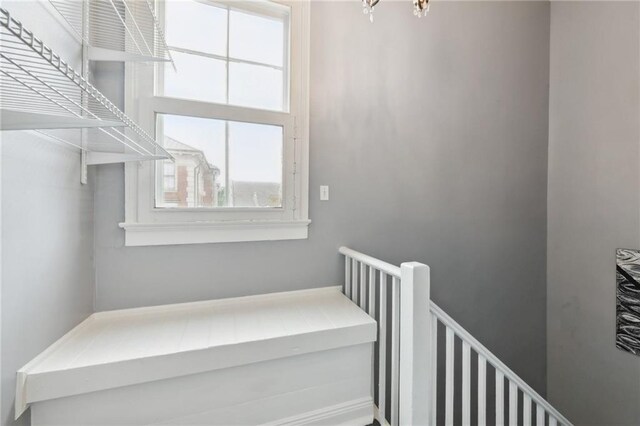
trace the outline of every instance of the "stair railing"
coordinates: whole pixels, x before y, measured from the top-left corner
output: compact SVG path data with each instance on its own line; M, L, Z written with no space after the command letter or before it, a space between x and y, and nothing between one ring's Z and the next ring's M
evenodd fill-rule
M440 422L447 426L454 426L454 406L461 406L459 417L464 425L486 426L488 418L487 392L493 391L494 425L573 426L568 420L468 332L430 300L430 275L428 266L415 262L404 263L399 267L342 246L338 251L345 256L345 295L378 321L378 336L373 364L375 417L382 425L435 426ZM477 413L472 420L471 358L472 352L477 358L477 385L473 391ZM461 340L462 360L455 359L455 339ZM489 387L487 380L487 367L495 371L494 387ZM438 375L438 355L444 356L444 378ZM438 348L438 328L444 328L444 348ZM455 384L461 386L461 402L455 405ZM439 380L444 380L443 402L439 400L438 388ZM461 366L461 378L454 378L455 365ZM505 387L509 402L505 405Z

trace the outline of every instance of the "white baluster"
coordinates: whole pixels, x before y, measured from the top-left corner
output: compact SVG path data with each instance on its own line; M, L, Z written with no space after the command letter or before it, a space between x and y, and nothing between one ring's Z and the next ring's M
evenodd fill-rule
M351 299L354 303L358 304L358 273L359 267L357 266L361 263L354 259L352 266L352 288Z
M366 293L366 266L364 263L360 263L359 283L359 287L360 301L359 305L361 309L366 310L367 303L366 298L367 294Z
M468 343L463 341L462 346L462 424L465 426L470 426L470 347Z
M557 426L557 421L554 417L550 415L549 418L549 426Z
M345 257L345 286L344 291L346 296L349 298L351 297L351 265L352 259L346 256Z
M513 382L509 381L509 426L517 426L518 408L518 390L517 385Z
M540 405L537 404L536 417L536 422L537 426L545 426L545 413L544 408Z
M438 326L438 319L433 313L431 316L431 325L432 329L431 334L432 341L431 345L431 382L432 386L431 395L431 421L430 425L436 425L437 421L437 364L438 342L437 338Z
M376 273L377 271L371 266L369 266L369 286L368 293L369 297L368 300L368 314L375 318L375 298L376 288L375 290Z
M523 395L523 426L531 426L531 400L530 396L525 393Z
M445 373L445 426L453 426L454 404L454 331L448 327L446 329L446 355L445 362L446 366Z
M496 418L496 426L500 426L504 425L504 377L503 373L496 369L496 384L495 386L496 390L495 394Z
M395 426L399 424L399 339L400 335L399 324L399 279L393 276L392 281L392 288L391 323L392 327L391 336L391 405L390 415L391 414L390 422L391 426Z
M478 353L478 417L477 421L479 426L486 426L486 360L484 356Z
M376 318L375 306L375 300L376 290L375 286L377 270L376 270L371 266L369 266L369 273L368 308L367 312L371 317ZM375 361L375 353L376 352L372 351L371 356L371 367L372 365L371 378L375 377L375 372L376 368ZM374 390L375 384L373 378L371 381L371 395L374 395L375 391Z
M382 419L386 419L386 355L387 349L386 345L387 329L387 275L381 271L380 282L380 295L379 318L378 325L379 323L379 357L378 370L379 374L378 387L378 394L379 398L378 403L379 414Z

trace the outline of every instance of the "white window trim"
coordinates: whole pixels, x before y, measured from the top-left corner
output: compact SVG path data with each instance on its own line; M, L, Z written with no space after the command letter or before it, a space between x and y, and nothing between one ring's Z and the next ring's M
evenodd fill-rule
M189 101L152 96L142 96L141 93L153 93L152 64L127 63L125 67L125 112L133 116L147 132L155 135L155 114L164 112L220 119L241 120L244 113L253 122L280 123L285 127L283 201L283 207L265 209L247 208L202 209L155 208L155 192L154 171L156 162L126 163L125 168L125 222L119 224L125 231L125 246L136 246L307 239L310 221L308 209L309 173L309 0L276 0L291 8L290 22L291 40L291 93L289 113L217 105L203 102Z

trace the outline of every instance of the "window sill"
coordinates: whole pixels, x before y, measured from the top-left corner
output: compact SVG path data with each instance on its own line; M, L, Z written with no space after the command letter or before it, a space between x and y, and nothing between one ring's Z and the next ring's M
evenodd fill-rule
M308 235L308 226L311 220L293 220L289 221L272 220L268 221L229 221L207 222L159 223L120 223L119 226L125 230L125 246L148 246L238 242L306 239Z

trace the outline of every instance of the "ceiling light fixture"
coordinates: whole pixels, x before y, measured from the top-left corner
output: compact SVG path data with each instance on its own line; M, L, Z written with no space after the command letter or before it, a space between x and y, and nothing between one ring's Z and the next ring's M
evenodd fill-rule
M414 8L414 16L420 18L425 15L429 12L430 0L413 0ZM363 13L369 15L370 22L373 22L373 12L375 7L379 2L381 0L362 0L363 8Z

